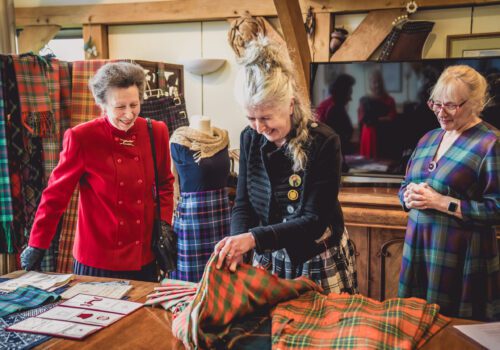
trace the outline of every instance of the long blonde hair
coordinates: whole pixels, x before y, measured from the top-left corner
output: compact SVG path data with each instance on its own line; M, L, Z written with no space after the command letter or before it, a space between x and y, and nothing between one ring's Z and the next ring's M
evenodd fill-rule
M430 98L434 99L438 96L445 94L450 95L454 93L461 83L467 88L468 96L464 96L470 101L472 112L478 116L485 106L488 99L487 87L488 87L486 79L474 69L466 65L457 65L455 66L451 66L445 69L439 78L432 90Z
M287 152L292 158L294 171L305 170L308 156L306 149L310 139L307 123L312 119L312 112L308 103L304 101L298 90L294 77L295 72L287 50L275 42L270 40L266 37L259 35L256 39L248 43L242 56L237 60L241 67L236 79L235 90L235 96L241 106L248 109L260 106L274 106L289 102L293 98L292 130L295 130L287 144Z

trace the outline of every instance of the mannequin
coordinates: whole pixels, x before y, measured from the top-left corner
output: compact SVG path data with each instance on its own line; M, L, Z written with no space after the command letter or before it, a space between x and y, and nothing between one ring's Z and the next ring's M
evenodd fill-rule
M178 176L179 190L179 198L176 208L173 227L178 237L178 257L177 270L171 274L170 278L194 282L199 282L216 243L229 234L230 214L229 200L226 188L230 167L228 148L229 144L227 131L213 126L210 117L198 115L191 117L190 126L176 129L171 138L171 150L172 160Z

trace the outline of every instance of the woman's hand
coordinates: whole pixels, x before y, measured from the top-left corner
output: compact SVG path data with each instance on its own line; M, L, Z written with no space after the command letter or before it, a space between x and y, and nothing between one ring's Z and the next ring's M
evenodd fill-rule
M417 209L421 210L428 209L434 209L441 210L441 202L443 202L444 196L439 193L426 183L414 184L416 183L410 183L407 187L404 196L404 201L407 208L412 209Z
M255 247L255 240L253 234L249 232L242 234L226 237L219 242L215 247L214 252L219 255L216 267L217 269L221 268L224 261L228 267L229 265L229 270L233 272L236 271L236 266L243 261L243 255Z

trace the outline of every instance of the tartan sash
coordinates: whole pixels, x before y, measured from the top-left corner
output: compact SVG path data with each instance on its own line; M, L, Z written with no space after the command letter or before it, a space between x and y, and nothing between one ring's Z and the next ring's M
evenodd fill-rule
M12 56L15 69L20 101L21 113L21 120L24 127L32 136L44 137L53 134L55 130L55 121L49 91L47 88L47 75L49 71L53 69L47 61L39 56L30 54L28 55Z
M272 339L273 349L308 349L329 348L352 349L356 348L369 349L412 349L421 347L429 339L447 324L451 320L439 314L439 306L435 304L428 304L425 300L416 298L403 299L399 298L391 299L381 302L359 295L351 295L330 293L326 296L312 290L295 299L279 304L272 312Z
M310 280L302 277L292 280L281 279L264 270L242 263L234 273L230 272L227 268L216 269L217 256L213 255L207 265L201 281L195 295L186 307L175 315L172 326L173 334L182 341L187 348L215 348L219 340L231 330L230 324L234 321L259 310L268 308L289 299L296 298L301 294L308 291L321 291L320 287Z

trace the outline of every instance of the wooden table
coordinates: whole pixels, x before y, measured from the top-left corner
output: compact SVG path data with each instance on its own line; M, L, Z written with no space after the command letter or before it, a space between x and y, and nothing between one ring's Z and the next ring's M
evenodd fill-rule
M171 315L162 308L154 307L144 307L92 335L83 340L71 340L60 338L54 338L39 345L34 349L61 349L88 350L102 349L106 350L119 349L146 349L150 350L163 349L184 349L183 344L174 337L171 331ZM453 325L479 323L475 321L458 319L453 319L451 323L431 339L422 349L428 350L433 349L485 349L478 344L471 340L453 327ZM130 281L134 287L128 294L130 301L142 302L146 301L146 296L152 292L157 283ZM102 278L76 275L72 283L93 281L108 281L117 279ZM17 271L1 277L16 277L24 272Z

